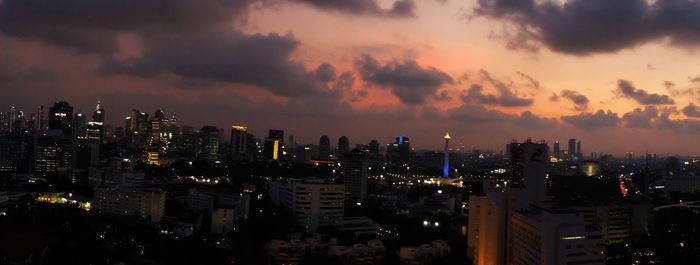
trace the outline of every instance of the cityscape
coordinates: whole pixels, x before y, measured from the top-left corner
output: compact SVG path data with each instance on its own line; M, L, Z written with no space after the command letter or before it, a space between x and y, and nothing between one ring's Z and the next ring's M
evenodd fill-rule
M700 264L700 97L696 49L700 42L700 1L690 0L333 0L154 0L150 1L108 0L0 0L0 264L168 264L371 265Z

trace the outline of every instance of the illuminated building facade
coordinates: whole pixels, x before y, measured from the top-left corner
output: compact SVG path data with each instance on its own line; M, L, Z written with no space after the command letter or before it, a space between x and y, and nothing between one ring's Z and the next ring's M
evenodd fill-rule
M57 101L49 110L49 129L54 130L59 130L65 135L72 135L73 117L73 107L67 102L61 101Z
M271 129L268 136L265 140L263 151L263 155L264 159L271 160L277 160L282 158L285 152L284 141L284 131L282 130Z
M235 125L231 127L231 159L234 161L240 161L248 158L248 127L241 125Z

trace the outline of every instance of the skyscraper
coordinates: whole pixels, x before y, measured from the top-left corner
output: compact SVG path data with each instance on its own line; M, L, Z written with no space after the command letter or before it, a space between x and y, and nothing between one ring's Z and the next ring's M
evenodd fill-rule
M369 144L368 143L369 155L370 163L374 165L374 164L378 164L381 162L380 159L380 153L379 144L377 140L371 140Z
M86 137L91 140L99 142L101 145L105 140L104 133L105 110L101 106L99 100L92 115L92 121L88 122L87 130L86 133Z
M342 167L343 181L345 185L346 199L355 199L361 201L365 199L367 194L367 183L369 175L369 160L367 154L363 151L359 149L355 149L350 152L346 153L341 156L342 160Z
M203 126L200 130L199 134L201 143L198 157L204 160L212 162L218 160L218 151L220 139L219 138L219 131L216 127L212 126Z
M349 139L345 136L341 136L338 140L337 155L339 159L342 155L343 155L349 152Z
M242 125L235 125L231 127L231 159L234 161L240 161L247 158L247 149L248 151L247 141L248 135L247 131L247 127Z
M0 132L9 132L10 128L9 127L9 117L6 113L0 112Z
M73 115L73 107L67 102L61 101L57 101L49 110L49 129L54 130L60 130L65 135L72 135Z
M554 155L557 159L561 159L561 150L559 141L558 140L554 142L553 149Z
M570 138L568 142L568 154L570 158L574 158L576 155L576 143L577 143L575 138Z
M398 136L394 144L387 145L387 158L390 163L397 165L404 165L409 163L411 151L410 140L408 137L402 136Z
M582 154L581 144L582 144L580 140L577 143L577 149L576 156L578 159L582 159L583 158L582 156L583 152Z
M11 106L8 113L8 129L10 132L14 132L13 129L15 126L15 122L17 118L17 111L15 107L16 106Z
M444 157L443 176L444 178L448 178L450 169L449 164L449 142L451 138L451 137L447 131L444 137L445 142L444 151Z
M263 158L270 160L277 160L281 158L284 153L284 131L282 130L271 129L268 136L265 140L263 151Z
M86 136L87 124L87 118L85 114L81 113L77 113L74 115L73 122L73 135L79 138L83 138Z
M326 135L324 135L320 137L319 144L319 159L324 160L329 160L330 158L330 148L331 150L330 143L330 138Z
M548 159L548 148L546 142L534 143L528 139L525 143L519 143L514 141L510 144L511 178L508 187L526 188L530 194L530 200L533 202L538 202L545 199L546 191L546 186L545 181Z
M36 123L37 121L36 127L37 131L44 131L46 128L46 122L44 110L44 106L42 105L38 107L37 112L37 118Z

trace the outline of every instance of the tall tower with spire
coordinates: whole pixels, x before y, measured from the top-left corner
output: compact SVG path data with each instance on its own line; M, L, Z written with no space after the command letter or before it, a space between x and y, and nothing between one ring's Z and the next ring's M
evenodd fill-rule
M444 157L443 176L445 178L449 178L450 169L449 166L449 142L451 138L451 137L447 131L444 137L445 141L444 150Z

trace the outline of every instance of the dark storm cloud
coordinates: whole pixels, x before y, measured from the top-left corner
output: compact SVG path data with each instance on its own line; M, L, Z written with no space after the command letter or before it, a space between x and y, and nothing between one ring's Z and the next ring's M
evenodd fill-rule
M137 0L64 0L60 1L42 0L2 0L0 4L0 32L7 35L41 40L56 45L73 48L88 52L110 52L116 50L118 46L116 39L118 34L126 32L149 34L157 34L163 31L179 32L196 30L227 22L244 13L253 0L151 0L147 1Z
M589 100L585 95L579 93L579 92L571 90L562 90L558 96L555 92L551 98L550 96L550 100L554 101L558 100L559 97L565 98L571 101L574 105L574 110L580 111L584 111L588 108Z
M345 13L359 15L365 15L389 17L414 17L415 5L414 0L398 0L394 1L392 7L388 9L382 8L379 4L377 0L292 0L294 1L304 3L320 9Z
M643 105L669 105L675 103L673 99L666 95L650 93L642 89L638 89L630 82L626 80L618 80L618 87L617 91L621 96L632 99Z
M554 119L546 118L538 116L529 111L525 111L518 115L510 114L495 110L487 109L482 106L474 104L465 104L461 106L454 108L448 110L447 114L449 118L467 124L487 124L491 123L510 124L518 127L535 128L548 128L555 127L558 122Z
M403 103L411 105L424 104L429 97L435 97L438 89L445 84L453 84L453 79L448 74L433 67L421 67L415 60L397 61L391 61L383 65L374 58L365 54L356 60L355 65L363 80L369 83L380 86L391 88L392 91Z
M562 121L575 127L583 129L593 129L602 128L613 127L617 126L619 119L619 115L610 111L599 110L594 113L582 113L577 115L563 116L561 118Z
M290 59L291 54L295 51L299 43L292 35L266 34L246 35L231 29L223 28L188 34L178 34L160 35L143 39L144 51L140 57L133 57L123 61L110 60L101 70L108 73L129 74L144 77L154 77L164 73L170 73L185 79L205 80L256 85L278 95L287 96L299 96L321 91L322 86L318 80L319 72L307 72L303 65ZM322 78L328 78L329 65L321 66Z
M690 104L688 105L681 110L684 115L688 117L699 118L700 118L700 107L692 103L688 103Z
M555 1L515 0L478 0L478 4L474 11L475 15L504 21L512 29L505 34L509 48L522 49L532 49L542 45L559 52L577 55L587 55L595 53L613 52L657 40L668 40L672 44L678 46L694 46L700 43L700 1L686 0L658 0L654 1L640 0L569 0L563 3Z
M649 128L653 126L657 122L656 120L659 114L659 110L653 106L648 106L643 109L639 108L634 109L632 112L626 113L621 118L623 125L630 128Z

